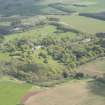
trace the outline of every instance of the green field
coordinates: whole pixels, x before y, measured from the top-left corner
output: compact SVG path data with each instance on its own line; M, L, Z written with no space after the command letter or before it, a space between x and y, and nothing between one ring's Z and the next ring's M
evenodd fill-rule
M68 24L72 27L76 29L80 30L87 33L94 33L101 32L105 32L104 26L105 28L105 22L100 20L88 18L86 17L75 15L72 16L65 16L61 17L61 21L62 21Z
M100 0L84 0L86 1L82 0L80 1L82 2L76 4L83 4L88 6L84 8L81 7L77 9L79 10L76 11L80 12L84 12L87 13L87 12L91 13L104 11L104 7L105 7L104 5L105 1L103 0L98 1Z
M42 0L40 1L36 1L32 0L28 1L29 0L17 1L17 2L13 0L8 0L7 3L9 2L10 4L8 5L4 2L2 1L4 0L0 0L0 3L1 1L2 5L0 5L0 10L1 8L0 14L3 15L10 15L8 16L13 15L17 15L28 16L32 15L31 16L38 14L56 14L54 13L59 14L65 13L62 11L60 11L50 7L50 6L47 5L49 4L56 3L56 0L53 1L49 0L44 0L44 3ZM60 2L64 2L64 0L60 0ZM66 0L65 3L68 3L68 0ZM69 1L71 4L71 0ZM14 4L11 4L12 2Z
M13 40L18 38L19 39L23 38L22 37L26 39L33 39L34 37L34 39L39 37L39 38L53 34L54 31L56 30L55 27L48 25L43 26L45 27L41 26L43 27L37 27L32 29L25 32L17 33L11 35L11 33L8 37L7 35L6 38L8 40Z
M22 83L22 82L9 77L2 77L4 78L0 78L0 105L16 105L20 103L20 101L21 97L27 93L27 92L31 90L32 87L33 86L27 83Z
M57 38L67 37L71 38L71 40L79 37L79 36L72 32L66 32L56 33L58 34L55 33L57 30L55 26L51 25L43 25L45 26L37 27L36 27L32 29L25 32L11 34L7 36L5 36L5 37L7 41L10 40L22 39L23 38L27 40L30 39L36 40L34 39L40 39L44 37L49 36Z
M54 1L50 0L38 1L30 0L30 3L28 0L18 1L17 2L13 0L8 0L7 3L9 2L10 4L7 5L4 1L3 3L3 0L0 0L1 3L0 8L1 12L0 10L0 14L5 16L6 14L7 16L14 15L31 16L38 14L58 14L56 15L60 14L65 13L67 12L61 10L61 9L52 8L52 7L48 5L50 4L54 4L61 3L64 9L66 9L68 12L68 10L72 10L78 12L91 12L104 11L104 5L105 1L103 0L97 1L99 0L91 0L93 1L87 0L83 1L83 0L58 0L60 1L52 0ZM73 4L85 5L88 7L81 7L75 6Z

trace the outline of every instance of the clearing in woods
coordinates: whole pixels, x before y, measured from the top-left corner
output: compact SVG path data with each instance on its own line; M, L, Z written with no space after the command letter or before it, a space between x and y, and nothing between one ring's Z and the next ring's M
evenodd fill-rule
M77 71L78 69L78 72L81 72L87 75L87 74L91 76L100 76L104 74L105 74L105 57L101 58L100 58L92 62L90 62L86 64L79 67L78 67Z

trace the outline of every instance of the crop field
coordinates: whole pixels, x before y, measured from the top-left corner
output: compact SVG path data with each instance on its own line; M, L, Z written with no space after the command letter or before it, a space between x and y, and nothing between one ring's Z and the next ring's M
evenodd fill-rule
M73 81L66 83L65 83L61 85L47 90L43 92L38 93L40 94L35 94L30 97L24 104L27 105L104 105L105 101L105 93L104 88L105 84L100 83L96 82L93 80L73 80ZM101 91L102 90L104 91Z

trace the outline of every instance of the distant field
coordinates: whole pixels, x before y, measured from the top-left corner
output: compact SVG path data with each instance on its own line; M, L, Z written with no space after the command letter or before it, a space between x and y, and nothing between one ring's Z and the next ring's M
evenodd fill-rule
M97 12L104 11L104 5L105 1L99 0L101 1L95 0L90 0L92 1L88 0L78 0L76 3L75 1L70 3L70 0L69 2L65 2L55 3L56 4L53 3L51 7L56 8L58 10L64 11L70 13L70 11L73 11L81 13L83 12L86 13L88 12L91 13Z
M8 16L15 15L27 16L31 16L39 14L43 15L42 14L46 15L51 14L56 14L56 15L68 13L67 11L74 10L72 11L83 12L92 12L103 11L104 9L104 5L105 1L103 0L57 0L59 1L55 0L29 0L31 1L27 0L21 0L23 1L19 0L17 1L11 0L7 0L7 2L4 2L4 0L0 0L0 15ZM51 4L57 4L55 3L60 3L63 5L59 7L61 8L59 9L55 8L51 8L53 7L48 5ZM88 7L83 7L73 6L72 4L86 5ZM64 5L67 4L66 6Z
M87 13L87 12L91 13L104 11L105 5L105 0L79 0L81 1L80 4L86 4L87 6L86 8L82 8L78 11L80 12L84 12Z
M105 22L105 12L100 12L98 13L80 13L80 16L84 16L93 18L101 20L104 20Z
M101 74L105 73L105 58L101 58L96 60L92 62L91 62L79 67L78 69L77 67L77 71L83 72L84 74L88 74L92 76L95 75L93 76L98 75L103 75Z
M39 38L37 37L41 38L41 37L49 35L49 34L52 35L52 33L56 30L55 27L48 25L44 26L46 27L38 27L31 30L28 30L24 32L12 34L7 36L5 36L7 40L13 40L17 38L19 39L20 38L24 37L26 39Z
M76 29L80 30L84 32L90 33L105 32L105 27L104 29L105 25L105 22L101 21L102 20L93 19L86 17L74 15L72 16L63 16L61 17L61 21L62 21L68 24Z
M41 93L35 95L29 98L25 103L25 105L104 105L105 103L105 84L100 83L92 81L93 80L74 80L70 82L69 82L53 88L47 90Z
M25 39L33 39L34 41L35 37L37 39L41 39L43 37L48 36L52 36L56 38L66 37L70 37L72 39L78 38L79 36L72 32L66 32L56 33L57 31L56 27L52 25L44 25L46 26L36 27L30 30L28 30L24 32L12 34L5 36L6 40L12 40L24 38Z
M11 79L7 77L5 77L1 79L0 77L0 105L15 105L19 104L21 97L32 88L32 85L25 83L21 83L21 82L16 80L12 80L12 77Z
M7 0L7 2L4 2L4 0L0 0L0 15L5 15L3 16L7 15L6 16L14 15L29 16L35 15L38 14L61 14L65 12L61 11L60 11L56 9L49 7L48 4L58 3L57 2L56 0L51 1L53 0L43 0L45 1L41 0L29 0L31 1L27 0L21 0L23 1L19 0L17 1L11 0ZM68 3L70 3L74 1L78 1L76 0L64 0L66 1L62 0L59 0L59 2Z

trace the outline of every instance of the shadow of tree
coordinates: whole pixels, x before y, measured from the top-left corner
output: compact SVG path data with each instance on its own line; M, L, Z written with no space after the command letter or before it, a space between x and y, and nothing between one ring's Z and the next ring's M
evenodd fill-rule
M101 82L97 80L91 80L93 81L89 81L88 84L87 88L88 88L90 92L97 95L104 96L105 98L105 83Z

